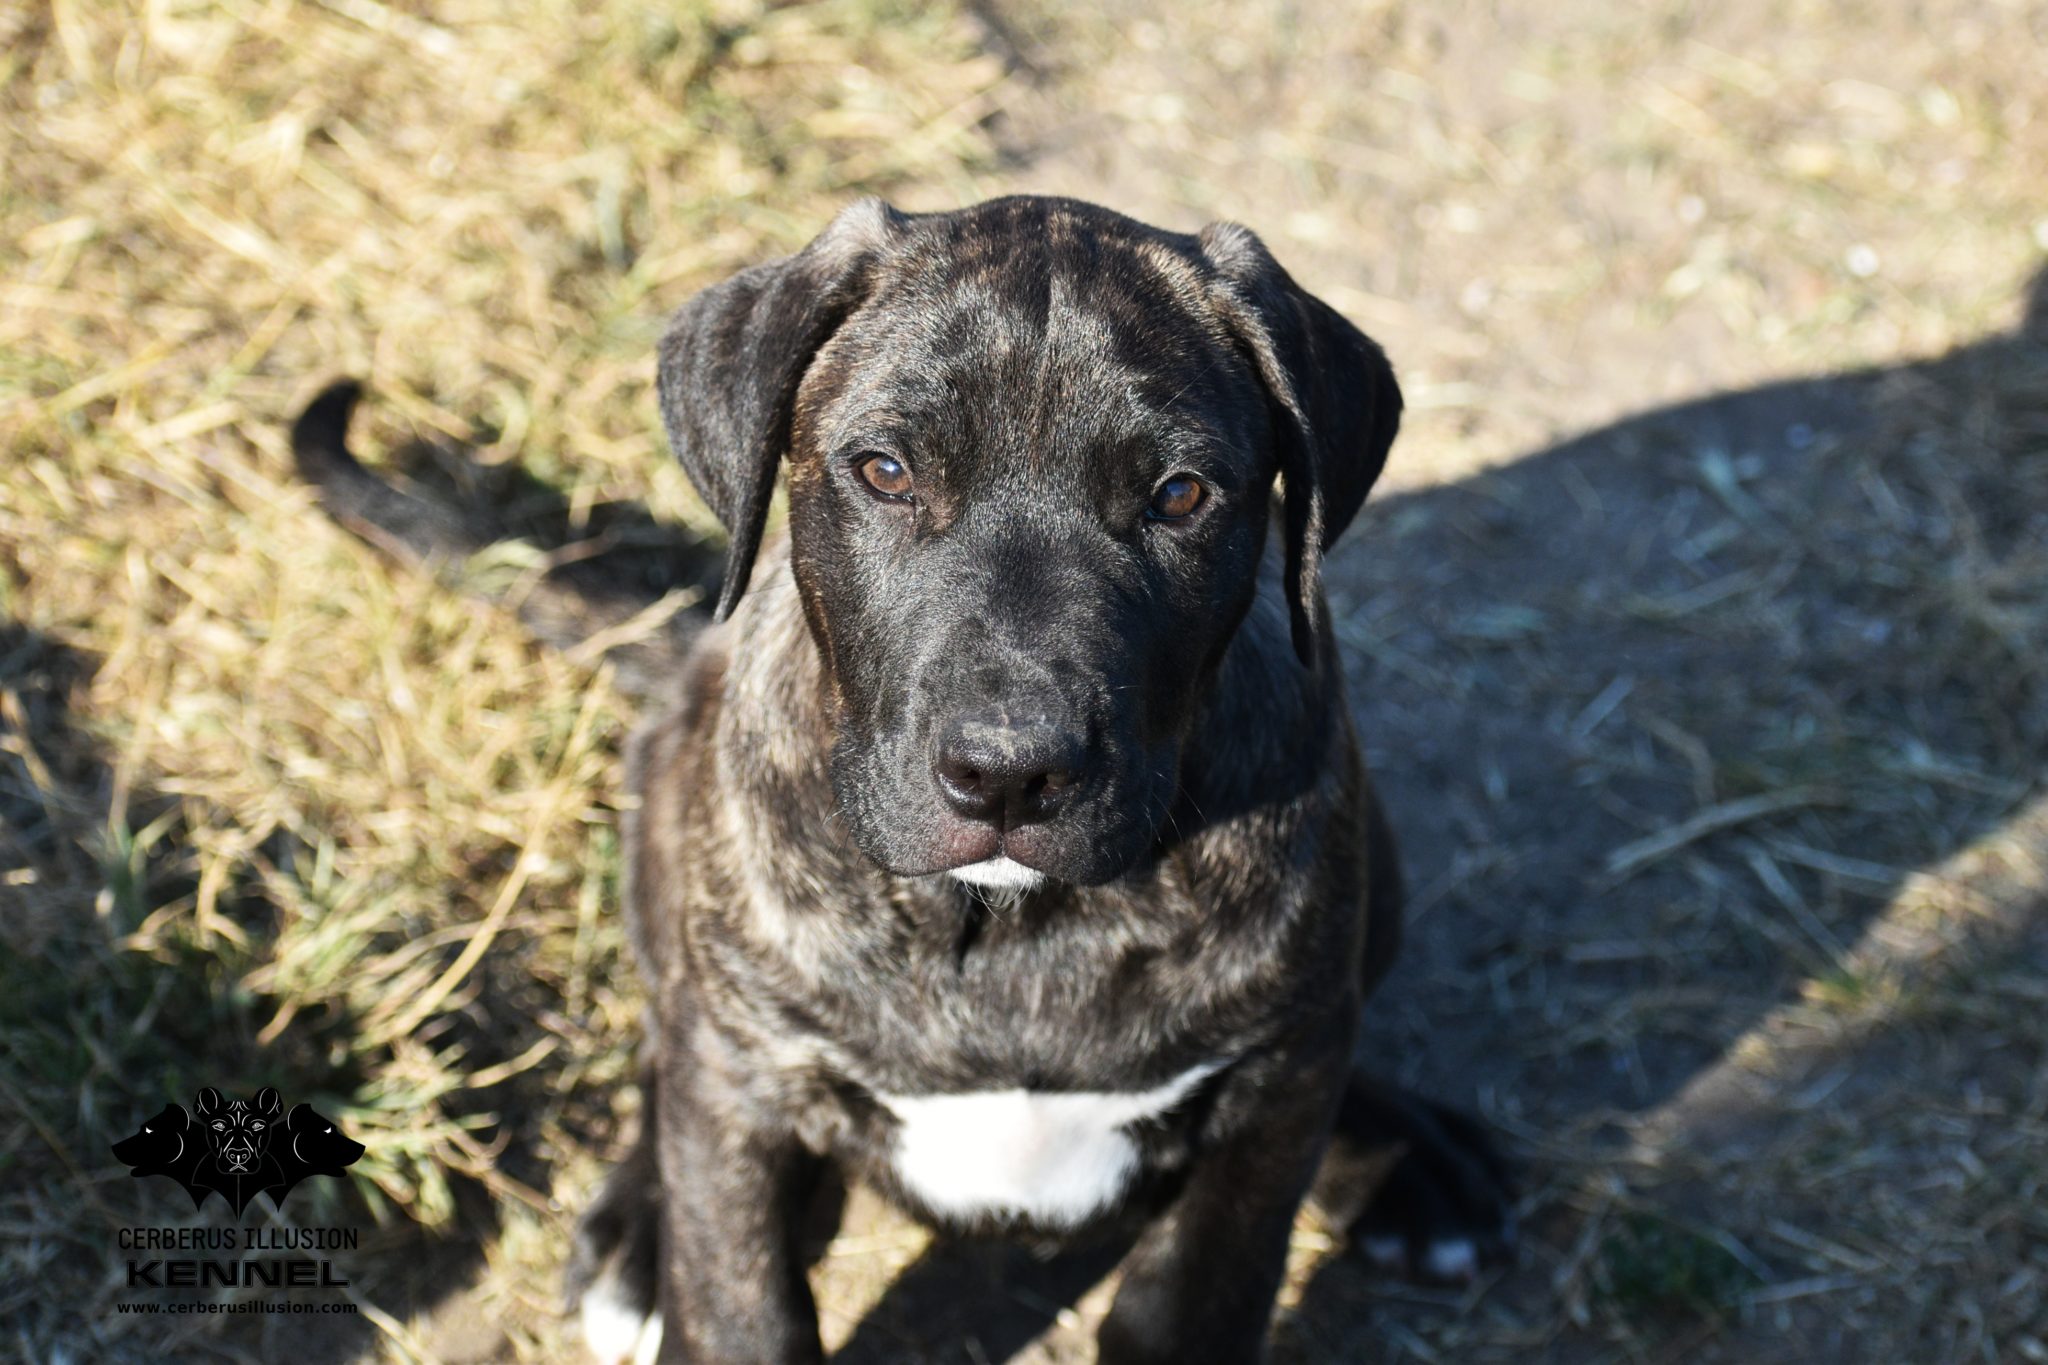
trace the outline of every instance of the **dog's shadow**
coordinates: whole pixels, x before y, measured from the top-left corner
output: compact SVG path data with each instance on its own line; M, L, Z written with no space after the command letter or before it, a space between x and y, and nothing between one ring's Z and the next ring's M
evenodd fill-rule
M1521 1266L1488 1293L1525 1306L1555 1293L1557 1267L1581 1225L1556 1195L1558 1168L1592 1168L1807 982L1833 971L1907 875L1970 843L2005 820L2033 780L2028 758L2048 735L2038 678L2003 678L1967 622L1933 628L1909 571L1929 581L1966 576L1985 536L2010 538L2029 515L1897 430L1926 396L1966 394L1991 407L2048 394L2048 274L2035 281L2028 324L1936 360L1765 386L1648 412L1454 484L1374 499L1331 563L1332 600L1370 761L1406 857L1411 926L1403 961L1369 1010L1364 1052L1377 1068L1452 1103L1474 1105L1526 1148L1529 1228ZM898 1273L886 1255L835 1248L815 1273L836 1359L853 1363L1086 1359L1090 1322L1074 1308L1114 1262L1114 1252L1048 1262L988 1246L936 1243ZM1379 1359L1381 1329L1407 1312L1455 1312L1458 1296L1411 1296L1338 1256L1293 1287L1275 1345L1280 1359ZM707 582L703 548L626 508L621 549L577 555L592 595L617 603L665 584ZM525 532L549 553L576 544L560 495L529 481L518 490ZM1930 531L1931 519L1958 516L1958 498L1983 519L1970 538ZM849 1331L830 1329L848 1303L870 1304ZM1892 549L1921 561L1885 567Z
M1657 1168L1699 1168L1763 1148L1766 1127L1797 1122L1792 1096L1813 1080L1759 1022L1795 1001L1861 992L1857 951L1910 875L2025 819L2048 729L2048 687L2009 619L1975 612L1993 563L2030 553L2044 511L2004 463L2048 417L2048 271L2033 280L2022 327L1928 361L1732 392L1627 419L1459 484L1386 499L1355 532L1334 573L1351 646L1354 703L1412 876L1406 959L1368 1011L1368 1049L1406 1081L1484 1110L1532 1149L1529 1239L1518 1270L1488 1288L1490 1312L1558 1323L1561 1289L1584 1295L1603 1255L1643 1255L1626 1233L1587 1225L1585 1190L1624 1191L1618 1156ZM1650 1203L1674 1203L1673 1226L1706 1229L1698 1253L1659 1247L1670 1303L1620 1265L1602 1286L1621 1312L1683 1309L1705 1324L1740 1302L1683 1280L1696 1272L1754 1286L1811 1273L1751 1233L1802 1212L1840 1223L1791 1187L1757 1194L1776 1214L1750 1219L1674 1177ZM1470 1308L1462 1296L1388 1295L1355 1261L1327 1261L1281 1326L1276 1360L1379 1360L1387 1322ZM1891 1075L1893 1056L1830 1055L1821 1085L1840 1114L1884 1110L1876 1093L1947 1092L1971 1077ZM1773 1347L1800 1356L1797 1331L1840 1331L1822 1303L1778 1323ZM1737 1046L1770 1053L1773 1085L1730 1083ZM1577 1360L1593 1349L1592 1333L1545 1356ZM2030 924L2048 923L2048 906L2020 910Z
M1540 1321L1582 1220L1559 1204L1559 1166L1581 1173L1617 1150L1807 981L1828 976L1910 874L1994 830L2028 789L2048 723L2043 694L1998 671L1964 622L1931 632L1918 584L1885 576L1963 577L1971 538L1925 520L1965 515L1943 499L1968 498L1986 536L2009 538L2043 509L2005 506L1977 472L1941 468L1940 432L1907 434L1912 412L1986 405L2025 426L2048 401L2048 274L2042 275L2025 326L1928 362L1764 386L1639 415L1462 482L1372 501L1331 566L1331 583L1367 749L1408 865L1412 923L1403 961L1367 1013L1366 1060L1451 1103L1474 1104L1530 1145L1530 1249L1491 1294ZM901 1275L834 1358L857 1363L1084 1359L1090 1323L1069 1311L1100 1269L937 1245ZM1395 1292L1354 1259L1325 1259L1281 1317L1276 1359L1380 1360L1388 1319L1459 1311L1462 1295ZM1896 547L1872 538L1871 526L1895 528Z

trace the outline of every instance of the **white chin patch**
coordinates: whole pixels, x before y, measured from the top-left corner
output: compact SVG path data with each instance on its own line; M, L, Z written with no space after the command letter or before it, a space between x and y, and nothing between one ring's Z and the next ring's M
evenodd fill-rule
M1044 874L1008 858L1001 856L950 870L949 875L961 883L982 889L1016 891L1031 890L1046 881Z
M1051 1226L1073 1226L1120 1198L1137 1168L1140 1155L1127 1127L1173 1109L1222 1063L1200 1064L1152 1091L1129 1093L1053 1092L1017 1090L910 1096L877 1096L900 1121L892 1162L904 1184L937 1214L966 1219L982 1214L1021 1215Z

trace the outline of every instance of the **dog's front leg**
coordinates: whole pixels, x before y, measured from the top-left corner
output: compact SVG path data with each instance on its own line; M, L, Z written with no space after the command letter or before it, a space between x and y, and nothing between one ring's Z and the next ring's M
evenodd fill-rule
M658 1155L662 1186L661 1365L814 1365L822 1359L815 1309L798 1244L805 1210L815 1187L820 1163L789 1134L762 1123L746 1096L705 1065L679 1056L677 1065L664 1065L658 1089Z
M1123 1280L1097 1340L1099 1365L1247 1365L1260 1359L1272 1305L1282 1277L1292 1222L1326 1145L1344 1074L1348 1040L1319 1047L1312 1058L1262 1058L1255 1071L1227 1078L1215 1115L1231 1122L1226 1135L1200 1153L1178 1197L1141 1237L1123 1262Z

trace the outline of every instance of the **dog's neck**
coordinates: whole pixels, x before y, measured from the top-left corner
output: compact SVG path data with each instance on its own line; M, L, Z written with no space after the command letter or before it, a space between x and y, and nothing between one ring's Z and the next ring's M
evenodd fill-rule
M790 564L787 537L776 537L762 548L752 574L752 586L726 629L729 640L746 641L745 648L727 651L720 725L721 748L741 742L753 746L752 759L805 790L829 789L826 774L831 741L831 693L825 664L807 623Z

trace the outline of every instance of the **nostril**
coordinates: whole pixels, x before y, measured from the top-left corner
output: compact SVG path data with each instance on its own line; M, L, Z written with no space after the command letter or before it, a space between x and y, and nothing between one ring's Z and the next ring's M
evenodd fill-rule
M1027 809L1049 810L1064 799L1074 781L1074 773L1065 769L1053 769L1029 776L1020 784L1019 791Z
M983 767L955 753L942 754L935 765L935 774L946 801L959 813L973 819L987 819L995 815L1001 801L1001 793L989 790L993 785Z
M968 720L952 729L934 757L933 769L943 796L956 812L971 819L996 821L1007 826L1049 818L1077 792L1086 773L1073 760L1077 753L1077 741L1062 730L1042 722L1025 725Z

